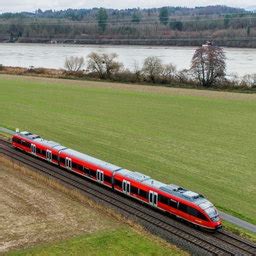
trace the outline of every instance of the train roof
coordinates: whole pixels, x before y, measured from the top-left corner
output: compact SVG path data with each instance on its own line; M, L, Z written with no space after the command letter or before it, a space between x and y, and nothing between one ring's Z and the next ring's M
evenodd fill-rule
M21 136L28 139L38 143L47 147L49 147L56 150L60 151L61 150L65 149L67 148L58 143L53 141L49 141L42 138L38 135L34 134L31 133L26 131L22 131L22 132L16 134Z
M118 170L122 168L120 167L115 165L104 161L93 157L68 148L62 151L62 152L66 153L81 160L88 162L92 164L94 164L102 168L106 169L112 172Z
M33 140L40 138L41 138L39 135L33 134L29 132L25 131L23 131L18 133L15 135L19 135L28 139Z
M152 179L151 177L139 172L136 172L125 169L123 169L118 172L118 173L127 178L129 178L135 181L139 182L148 186L154 187L159 189L160 187L165 186L167 185L159 181Z
M163 186L165 186L167 185L161 182L150 178L150 179L145 180L143 183L144 184L148 185L155 188L159 189Z
M167 193L175 196L195 203L205 201L205 200L204 196L192 191L188 190L184 188L174 184L169 184L171 185L167 185L160 187L160 191L161 190Z
M135 180L135 181L142 182L148 179L150 179L150 177L144 174L137 172L132 171L125 169L123 169L119 171L118 174L120 174L128 178Z

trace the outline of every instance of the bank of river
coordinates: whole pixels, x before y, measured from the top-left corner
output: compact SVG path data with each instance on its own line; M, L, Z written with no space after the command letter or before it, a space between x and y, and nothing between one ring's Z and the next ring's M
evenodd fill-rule
M85 57L92 51L103 53L102 52L110 53L114 52L119 55L119 60L128 68L133 69L135 61L140 67L147 56L157 56L165 63L173 63L180 70L189 68L192 57L196 47L185 47L163 46L123 46L95 45L75 45L53 44L24 44L14 43L16 44L0 43L0 64L7 66L13 66L28 67L30 66L48 68L63 68L66 57L73 56L81 56ZM224 48L227 58L227 74L229 75L235 73L240 76L248 74L256 73L255 67L256 65L256 49L242 48Z

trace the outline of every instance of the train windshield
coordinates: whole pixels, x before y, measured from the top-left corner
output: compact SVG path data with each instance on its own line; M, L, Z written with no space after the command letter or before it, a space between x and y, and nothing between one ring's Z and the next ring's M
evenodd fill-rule
M219 216L217 211L214 207L210 207L206 209L205 210L205 211L208 215L213 221L217 221L219 220Z

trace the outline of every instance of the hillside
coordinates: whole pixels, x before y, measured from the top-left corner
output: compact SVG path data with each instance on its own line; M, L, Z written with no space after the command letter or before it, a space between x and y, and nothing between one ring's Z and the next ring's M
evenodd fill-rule
M205 7L186 8L184 7L169 7L146 9L127 9L123 10L95 8L91 9L72 9L57 11L49 10L43 11L39 9L36 12L6 13L0 15L0 42L66 43L102 44L130 44L163 45L200 45L207 40L214 40L218 45L240 47L256 47L256 13L237 8L222 6L209 6Z

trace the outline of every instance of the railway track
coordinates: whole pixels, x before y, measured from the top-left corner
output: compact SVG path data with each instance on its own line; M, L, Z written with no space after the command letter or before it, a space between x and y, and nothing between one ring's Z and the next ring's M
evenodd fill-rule
M103 187L88 179L77 175L37 158L13 149L10 143L1 139L0 140L0 153L9 157L25 165L42 174L52 178L70 188L78 190L85 195L96 202L113 209L116 210L124 216L140 224L152 233L161 237L167 241L174 243L180 247L189 251L195 255L256 255L256 244L253 243L224 230L214 234L209 233L198 230L172 217L168 216L141 203L131 199L120 193L115 193L110 189Z

